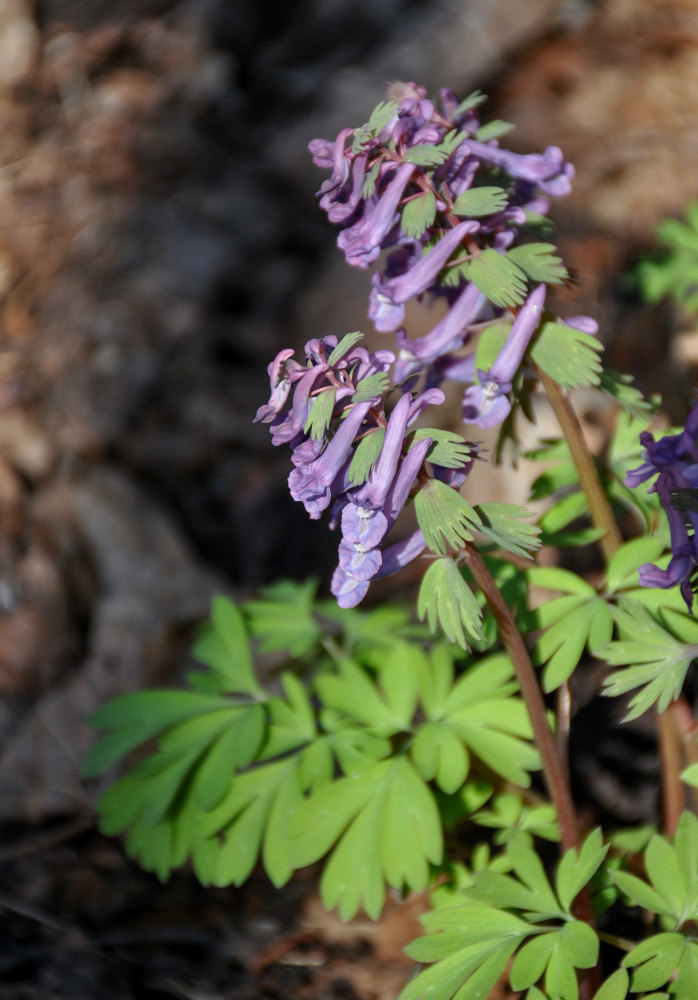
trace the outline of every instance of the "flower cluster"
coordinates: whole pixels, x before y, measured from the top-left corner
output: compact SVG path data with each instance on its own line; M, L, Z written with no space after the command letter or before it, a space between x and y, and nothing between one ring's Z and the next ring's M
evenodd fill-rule
M372 579L395 572L424 551L425 540L420 530L381 551L381 546L408 499L434 441L430 436L409 430L428 405L444 402L442 390L431 388L413 396L409 391L400 395L388 417L385 408L390 387L387 372L396 358L392 351L382 350L371 353L358 344L360 334L350 334L339 343L331 336L305 344L306 365L294 361L292 349L281 351L269 366L271 390L270 401L258 410L255 420L270 423L273 443L290 445L294 468L288 477L291 496L304 505L311 518L316 519L331 505L331 526L341 521L342 539L339 546L339 563L332 582L332 591L341 607L353 607L363 598ZM462 482L473 459L464 441L451 462L448 475L460 470ZM448 474L434 463L434 473Z
M400 84L392 87L392 99L378 106L366 126L341 131L334 142L318 139L309 144L316 165L333 171L320 190L320 204L330 220L343 226L337 241L349 264L365 268L376 261L382 250L389 250L381 270L373 276L369 314L378 332L394 332L400 351L395 373L397 380L421 373L432 387L447 377L471 385L464 397L463 420L487 428L501 423L509 413L511 383L541 317L546 284L564 281L567 275L551 244L522 242L529 228L542 222L551 197L568 194L573 170L556 147L548 147L542 154L522 155L499 148L497 136L508 130L506 123L497 122L481 127L476 110L482 95L475 94L459 104L452 91L443 90L438 109L420 85ZM474 354L463 356L455 353L472 341L474 333L525 303L496 362L486 371L477 370ZM444 301L448 310L427 335L411 341L405 329L405 303L427 293Z
M334 140L314 139L309 146L316 165L332 172L320 189L320 204L332 222L342 226L337 242L349 264L367 269L386 251L372 281L368 313L378 332L394 334L398 351L367 351L352 333L338 344L332 336L307 343L305 364L293 360L293 351L283 350L270 365L271 397L255 418L271 424L273 444L290 444L294 468L289 477L290 492L315 519L330 507L332 527L341 523L342 537L332 589L342 607L352 607L363 598L372 579L392 573L421 553L426 543L421 529L384 549L385 539L407 501L432 477L456 489L464 483L478 450L458 435L412 427L425 406L445 400L440 385L447 379L464 385L463 421L485 428L499 426L509 415L515 380L535 335L546 325L543 314L547 285L563 283L568 276L551 243L531 241L531 228L547 224L548 197L568 194L573 170L555 146L535 155L521 155L500 148L498 139L509 127L498 121L481 127L476 110L483 99L478 93L459 103L452 91L442 90L438 109L420 85L393 83L388 97L359 129L344 128ZM405 327L406 303L426 295L446 308L428 335L411 340ZM565 328L553 323L563 340L573 326L582 332L554 348L568 370L574 350L591 350L578 340L597 330L593 321L583 317Z
M642 432L640 439L645 451L645 461L641 466L627 473L625 481L628 486L635 487L655 476L656 480L650 488L650 492L657 492L669 522L672 556L667 569L662 569L650 563L641 566L639 576L641 585L649 587L669 588L678 585L690 613L693 602L692 579L698 566L698 505L695 500L698 495L698 403L691 412L682 432L656 440L650 432Z

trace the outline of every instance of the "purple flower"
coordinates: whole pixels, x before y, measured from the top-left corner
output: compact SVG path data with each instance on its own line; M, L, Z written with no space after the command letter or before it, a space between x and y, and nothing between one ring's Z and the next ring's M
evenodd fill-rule
M462 242L465 235L475 232L480 228L479 223L469 220L458 224L441 238L436 245L403 274L385 281L380 274L374 275L369 311L369 315L378 331L387 332L395 330L404 321L404 303L414 296L421 294L433 285L438 275L452 254Z
M270 377L271 394L268 403L258 408L253 422L260 422L269 423L277 416L284 405L288 396L292 383L301 377L306 370L296 362L290 360L295 352L291 349L283 349L268 366L267 370Z
M472 322L486 300L475 284L468 283L442 320L426 336L410 341L401 330L395 335L403 351L408 352L423 362L434 361L447 352L458 348L463 342L468 324Z
M303 502L306 509L312 519L317 519L330 503L331 499L330 487L341 468L351 453L354 440L371 405L370 400L355 405L344 419L321 455L305 466L299 466L291 472L288 479L289 487L293 499Z
M645 460L642 465L626 474L625 483L631 487L636 487L656 475L657 481L649 488L649 492L657 492L669 522L672 557L667 569L663 570L653 564L645 564L640 567L639 576L641 585L665 589L678 585L690 613L693 602L692 578L698 565L698 511L680 509L678 497L687 492L694 495L698 489L698 403L690 414L683 431L678 434L667 435L657 441L651 433L643 432L639 438L645 449Z
M534 332L539 324L545 299L546 286L541 283L529 296L517 315L506 342L488 373L478 372L481 384L466 389L463 400L463 419L484 428L494 427L502 423L510 411L511 405L507 397L511 389L513 379L519 367Z
M328 371L328 366L324 364L318 364L307 370L300 379L294 393L293 405L290 410L283 418L272 424L272 443L276 445L290 442L303 430L307 420L310 406L310 395L320 377Z
M566 162L560 149L553 146L547 147L543 154L532 154L524 155L501 149L494 145L485 144L469 139L466 144L470 153L505 170L513 177L533 184L544 193L554 196L564 196L570 193L574 169L572 165Z
M380 251L382 241L398 220L397 209L405 189L416 169L415 165L403 162L377 201L366 202L361 219L349 228L341 231L337 239L337 246L344 251L347 263L364 268L368 267L377 257Z
M404 539L389 546L383 553L382 564L375 576L376 580L392 575L407 565L420 555L426 547L426 542L421 530L418 529Z
M410 490L432 443L431 438L424 438L412 446L402 461L397 475L392 478L384 495L382 510L377 511L359 507L354 502L347 504L342 513L343 538L339 548L339 564L332 578L331 591L336 597L340 607L347 608L356 606L366 594L371 579L377 575L388 575L405 565L423 551L425 544L420 531L421 545L415 544L407 548L401 543L388 549L390 557L388 572L383 572L384 560L377 547L398 518L408 499ZM400 425L405 417L400 414Z

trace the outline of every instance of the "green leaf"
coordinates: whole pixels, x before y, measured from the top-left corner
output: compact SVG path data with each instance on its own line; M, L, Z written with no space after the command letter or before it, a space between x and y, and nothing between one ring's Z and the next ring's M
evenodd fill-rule
M539 935L526 942L519 950L512 965L510 973L510 984L513 990L517 991L526 989L534 985L543 975L548 964L557 939L557 932Z
M453 119L457 119L468 111L472 110L487 101L487 96L483 94L480 90L475 90L458 104L453 113Z
M336 389L328 386L313 397L306 423L304 429L304 433L309 434L312 440L319 440L323 439L331 422L335 404Z
M358 384L356 390L350 399L355 403L366 401L382 395L387 391L390 386L390 377L385 373L377 373L362 379Z
M427 191L416 196L407 201L403 208L401 219L401 229L408 236L418 240L433 223L436 215L436 200L433 192Z
M334 709L344 715L351 716L355 721L371 727L372 731L378 735L392 735L410 723L401 713L396 713L381 695L379 690L367 673L353 660L345 658L335 668L322 673L316 678L315 686L324 706Z
M486 142L490 140L499 138L507 134L514 129L514 125L505 121L495 119L476 130L475 137L479 142Z
M574 966L560 940L558 940L553 950L545 975L545 989L548 994L561 1000L578 1000L578 984Z
M185 720L207 712L216 712L230 704L225 699L196 692L151 690L143 692L135 692L115 698L92 715L89 720L94 729L112 731L101 738L83 759L81 771L84 777L94 777L102 773L133 749L160 733Z
M262 589L259 599L247 602L242 606L249 620L251 634L260 640L260 651L267 652L286 651L292 658L306 655L318 644L322 631L314 616L314 599L316 583L310 579L300 583L293 581L281 581Z
M440 554L445 554L448 546L457 550L462 548L465 542L473 540L473 531L480 527L480 520L478 514L456 490L435 479L430 479L415 496L415 513L426 542L431 551Z
M362 188L362 197L365 199L369 199L374 195L377 181L379 176L382 163L382 159L377 159L372 166L366 175Z
M506 256L488 247L470 261L470 278L485 296L495 305L505 307L515 306L522 303L526 297L527 282L525 274L517 265Z
M433 911L421 918L428 935L414 941L405 949L410 957L419 962L436 962L431 968L421 972L400 994L400 1000L449 1000L454 997L476 1000L488 995L503 972L517 946L531 931L528 925L518 917L490 907L458 905Z
M419 428L411 437L410 450L418 441L431 437L432 443L425 458L432 463L447 468L461 468L467 463L473 453L473 446L458 434L447 430L435 428Z
M427 620L430 629L434 634L439 626L450 641L457 643L461 648L468 649L468 639L479 639L483 637L480 625L481 613L476 600L453 560L446 557L435 560L424 575L420 588L417 612L420 619Z
M259 694L261 690L254 675L253 663L244 620L241 613L229 599L222 596L215 596L212 602L210 622L205 626L198 641L194 645L193 654L196 659L208 666L218 674L225 683L223 690L255 694Z
M546 243L530 243L512 247L508 252L508 257L525 272L532 281L550 284L562 284L568 279L569 275L556 251L556 247L552 244Z
M537 526L523 523L521 519L534 516L533 513L520 506L504 503L486 502L475 507L481 521L480 530L499 547L518 555L531 559L531 553L540 548L539 534L540 530Z
M666 609L664 613L666 620L675 627L680 623L690 630L692 643L681 642L657 622L638 602L624 599L613 612L622 640L612 642L597 651L597 655L613 666L622 668L611 673L604 682L604 695L614 697L635 689L640 689L631 700L627 719L636 718L656 703L659 711L664 711L671 701L679 697L689 666L698 654L698 625L686 615L679 615Z
M507 206L508 194L503 188L494 186L473 187L461 194L454 203L453 210L454 215L469 217L479 217L489 215L500 211Z
M586 647L591 653L605 646L612 634L613 624L612 616L605 599L595 596L586 603L574 602L569 612L548 627L539 639L533 653L534 662L546 665L542 680L544 691L549 692L554 690L567 680L579 662Z
M560 385L567 388L572 388L590 385L598 385L602 369L599 354L603 349L601 343L594 337L562 322L546 321L541 324L528 351L530 357L540 369L552 378Z
M463 785L469 770L469 756L466 748L456 732L446 726L433 723L427 723L418 730L411 748L411 758L425 781L435 779L439 788L447 794L453 794Z
M610 876L624 894L636 905L655 913L667 915L672 915L666 912L666 905L659 894L640 878L629 873L620 871L611 871Z
M625 585L633 584L638 586L637 570L642 563L653 562L661 555L663 548L661 541L652 537L641 537L625 542L610 560L607 571L607 586L610 593L615 592Z
M604 845L601 830L596 828L585 840L579 852L575 849L567 850L561 859L556 875L556 888L558 897L565 911L570 915L573 903L582 888L587 885L602 863L607 852L609 845Z
M536 586L558 591L567 594L577 594L592 598L596 596L596 591L588 583L575 573L558 567L532 567L526 570L528 582Z
M373 135L378 135L388 123L399 111L399 106L396 101L389 100L380 102L374 109L369 119L368 124L369 129Z
M374 919L378 915L383 899L383 881L398 889L404 886L420 891L428 884L428 863L439 864L442 854L442 832L435 803L429 790L405 757L376 763L354 777L338 779L300 804L290 822L290 833L294 840L292 855L294 866L300 867L319 859L336 843L321 880L321 893L326 907L339 906L342 919L350 919L361 904Z
M629 983L629 976L625 969L621 968L617 970L606 980L595 994L592 1000L625 1000L628 991Z
M693 763L682 771L680 776L681 780L694 787L698 787L698 763Z
M446 150L443 150L430 144L418 144L407 149L404 154L403 161L420 166L429 167L437 166L446 160L449 154Z
M686 946L686 939L680 934L663 933L655 935L642 942L623 958L622 965L626 968L634 968L631 978L630 988L633 992L656 989L669 981L680 962Z
M327 363L329 367L333 366L347 354L357 343L363 339L363 333L359 331L355 331L345 335L338 343L336 347L333 349L328 358Z
M363 484L367 479L381 452L385 436L385 428L379 428L366 434L360 441L355 450L348 472L348 479L356 486Z
M598 387L603 392L613 397L624 410L628 414L636 420L648 422L656 411L658 404L657 396L646 399L641 392L632 385L633 376L620 373L612 369L605 368L601 374Z
M556 842L560 840L560 833L556 818L556 812L554 806L527 806L517 793L500 793L491 800L488 808L480 809L472 819L480 825L497 830L492 839L495 844L505 844L514 837L531 834L544 839Z

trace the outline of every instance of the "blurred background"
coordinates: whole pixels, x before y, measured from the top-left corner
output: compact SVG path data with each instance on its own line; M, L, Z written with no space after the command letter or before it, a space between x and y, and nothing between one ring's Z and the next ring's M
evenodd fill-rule
M365 121L391 78L490 94L483 117L502 117L518 126L505 143L524 153L557 144L578 169L573 195L552 207L563 257L581 279L557 299L561 310L597 317L610 366L634 373L640 389L661 392L671 417L684 417L698 361L698 338L667 305L641 305L627 278L628 268L651 247L655 223L698 194L698 0L291 0L282 6L263 0L0 0L0 854L1 1000L28 998L232 997L391 998L410 971L398 945L416 930L349 932L314 911L305 885L274 896L259 883L244 893L198 893L186 874L166 890L131 868L118 851L91 831L92 792L77 777L77 764L91 737L83 719L103 701L124 690L177 681L195 628L216 591L242 597L274 578L315 574L326 581L335 559L336 539L287 495L288 454L271 448L266 427L250 422L269 392L266 365L278 350L318 336L369 327L365 316L368 276L347 267L313 195L324 177L309 161L307 141ZM305 961L276 963L301 942ZM167 913L167 933L151 910Z

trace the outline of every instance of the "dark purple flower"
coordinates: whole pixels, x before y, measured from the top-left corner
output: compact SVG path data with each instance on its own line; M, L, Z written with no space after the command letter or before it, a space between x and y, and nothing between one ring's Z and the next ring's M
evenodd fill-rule
M649 492L657 492L669 522L672 556L667 569L663 570L651 563L642 565L638 574L641 585L665 589L678 585L690 613L693 602L692 578L698 565L698 511L679 509L678 497L683 494L694 495L698 489L698 403L691 412L682 433L663 436L658 442L650 432L643 432L639 438L645 449L645 460L642 465L626 474L625 483L632 488L657 475L656 482L649 488Z

